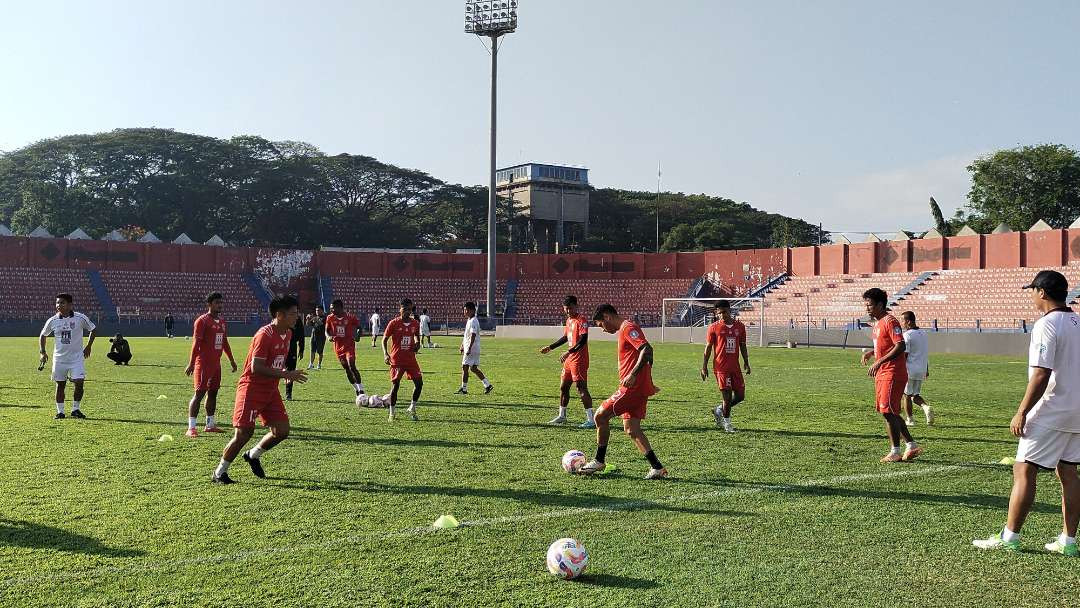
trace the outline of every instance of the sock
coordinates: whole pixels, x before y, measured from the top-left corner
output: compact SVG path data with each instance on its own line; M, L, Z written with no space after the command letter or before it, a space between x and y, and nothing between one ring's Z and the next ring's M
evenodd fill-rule
M596 453L595 460L602 463L605 462L606 453L607 445L598 445Z
M197 422L197 417L190 417L189 415L188 420L188 429L192 429L196 428Z
M56 402L56 407L58 415L59 414L63 414L64 412L64 402Z
M566 417L567 413L567 407L561 406L559 408L559 417L564 418Z
M253 459L257 459L261 457L266 451L265 449L261 448L261 445L257 445L248 451L248 456Z
M467 390L467 381L462 383L460 389L463 390Z
M410 402L409 410L410 409L415 409L416 405L417 405L417 401L414 400Z
M481 381L484 387L486 388L491 386L491 384L489 380L485 377Z
M1058 538L1058 542L1063 545L1076 544L1076 538L1067 536L1066 533L1061 533Z
M217 477L224 475L228 471L231 461L225 460L223 457L220 461L218 466L215 471L214 475Z
M356 386L358 391L362 394L364 394L365 390L364 386L362 382L358 382Z
M915 449L918 445L915 441L911 441L906 443L906 448L909 450Z
M73 401L72 411L76 411L80 409L80 407L81 401Z
M594 412L593 408L586 408L585 411L587 421L594 422ZM561 408L560 412L562 416L566 413L562 410L565 408Z
M900 455L901 453L900 447L898 445L896 446L892 446L890 452L891 455Z
M1012 531L1011 531L1007 526L1003 528L1002 535L1002 540L1009 542L1013 541L1018 540L1020 535Z
M662 469L664 468L662 464L656 456L654 451L651 450L645 454L645 458L653 469Z
M727 424L730 424L730 417L722 417L723 422Z
M206 427L210 427L211 428L216 426L215 420L213 415L207 415L206 418Z

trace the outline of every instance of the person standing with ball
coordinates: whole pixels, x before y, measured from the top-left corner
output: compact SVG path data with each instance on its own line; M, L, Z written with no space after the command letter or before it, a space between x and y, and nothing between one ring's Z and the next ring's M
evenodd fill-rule
M617 350L620 385L614 394L604 402L596 412L595 419L597 430L597 449L595 457L578 471L582 474L593 474L603 472L606 467L605 460L610 432L609 423L614 416L622 416L624 430L651 466L645 479L658 479L668 477L668 472L654 452L641 427L641 420L645 419L648 399L659 391L652 381L653 350L642 329L636 323L622 318L611 304L602 304L597 308L592 320L606 332L617 336Z
M416 353L420 348L419 322L412 317L414 307L411 299L405 298L400 301L399 316L388 322L384 334L382 345L385 363L390 366L390 379L392 383L389 406L389 420L393 421L395 417L398 392L402 377L406 376L415 384L411 401L407 411L413 421L418 421L416 407L422 391L423 383L422 373L416 358Z
M562 367L560 382L560 398L558 415L547 424L565 424L570 395L570 387L575 384L585 410L586 419L578 428L591 429L595 428L592 398L587 385L587 375L589 364L588 337L589 325L588 319L578 313L578 302L575 295L567 295L564 300L563 311L566 318L563 335L550 345L540 349L540 354L546 354L564 344L569 344L568 350L560 356Z

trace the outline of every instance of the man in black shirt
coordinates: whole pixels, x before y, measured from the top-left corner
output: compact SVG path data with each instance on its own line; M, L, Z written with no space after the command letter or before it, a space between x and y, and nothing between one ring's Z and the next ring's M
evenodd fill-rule
M122 336L119 332L116 336L108 341L112 344L110 351L106 356L111 360L113 360L115 365L127 365L132 357L128 341Z
M173 317L170 313L166 313L164 319L164 323L165 333L167 338L173 338L173 327L174 321Z
M326 338L325 329L326 318L322 306L316 306L314 314L310 315L307 320L307 325L312 328L311 333L310 359L308 369L321 369L324 347ZM318 355L318 364L315 363L316 355Z
M297 315L296 323L291 329L291 335L288 354L285 363L285 371L296 371L298 360L302 358L304 353L305 335L305 325L303 320ZM287 379L285 383L286 393L286 400L292 400L293 382Z

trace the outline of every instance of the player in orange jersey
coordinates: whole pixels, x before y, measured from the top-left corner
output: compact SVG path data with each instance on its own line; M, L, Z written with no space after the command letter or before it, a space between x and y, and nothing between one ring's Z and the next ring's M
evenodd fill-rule
M741 353L745 373L749 375L751 370L748 360L745 325L731 314L730 301L720 300L715 305L717 320L708 327L703 363L700 375L703 382L708 376L708 366L711 356L715 355L713 359L713 369L722 397L723 404L713 410L716 426L720 426L728 433L736 432L730 421L732 408L745 399L745 385L738 358Z
M213 483L230 484L235 483L228 475L229 466L254 434L256 417L270 430L254 447L243 454L254 475L263 479L265 473L260 460L262 455L288 437L290 429L289 420L278 386L281 379L302 383L308 379L303 370L285 370L292 328L299 316L297 299L288 295L275 297L270 303L269 312L273 320L257 332L251 344L237 389L233 415L234 436L224 449L222 458L212 477Z
M233 372L237 372L237 366L228 341L225 321L222 317L223 307L223 295L215 291L206 297L207 312L196 319L194 323L190 359L184 374L193 377L194 394L188 404L188 429L185 436L193 438L197 436L197 419L203 398L206 397L206 420L204 432L218 433L223 432L216 424L214 419L221 379L221 365L220 360L223 353L227 355Z
M390 377L392 384L389 409L389 420L394 420L398 393L402 377L406 376L415 384L411 401L407 411L413 421L418 420L416 407L422 391L423 383L422 373L416 359L416 353L420 348L420 322L413 317L414 306L411 300L406 298L400 301L399 316L387 322L382 343L385 363L390 366Z
M653 351L642 330L636 323L622 318L611 304L601 304L592 318L605 332L617 335L617 350L620 385L616 392L599 407L595 415L597 430L597 449L595 457L578 471L582 474L592 474L601 472L606 468L605 459L610 432L609 423L614 416L622 416L623 428L649 463L650 470L645 479L655 479L667 477L669 473L656 456L640 425L646 414L648 398L660 391L652 382L651 372L653 361Z
M326 317L325 324L325 332L328 339L333 343L335 352L338 359L357 395L364 393L364 389L360 373L356 367L356 357L355 344L359 339L358 330L360 326L360 322L358 318L351 314L346 313L342 299L337 299L332 302L331 309L331 314Z
M867 374L875 379L876 409L885 418L891 449L889 453L881 458L881 462L911 461L924 451L913 439L908 428L900 414L904 389L907 383L906 348L901 325L895 317L888 313L886 292L878 288L871 288L862 294L867 313L874 321L873 332L874 350L865 352L862 358L863 365L874 359ZM906 446L902 454L899 444L901 437L905 440Z
M575 384L585 410L586 420L578 428L591 429L595 427L592 399L587 386L587 373L589 365L588 336L589 322L586 317L578 313L578 304L576 296L568 294L564 300L563 309L566 319L563 335L556 341L540 350L540 354L546 354L564 344L569 344L567 351L560 356L562 366L559 413L549 424L565 424L571 386Z

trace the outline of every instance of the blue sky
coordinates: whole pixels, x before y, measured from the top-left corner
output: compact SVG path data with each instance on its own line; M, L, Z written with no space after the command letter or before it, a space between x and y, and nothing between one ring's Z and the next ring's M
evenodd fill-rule
M1079 1L760 2L604 0L520 0L520 27L504 42L500 55L500 166L535 160L588 166L594 185L654 190L657 161L663 162L663 189L725 196L843 230L891 231L928 226L927 197L932 193L949 213L964 200L970 180L964 167L977 156L1003 147L1052 142L1080 148ZM0 109L0 149L11 150L43 138L137 126L154 126L223 137L241 134L309 141L327 152L366 154L459 183L487 183L488 56L479 40L462 32L463 2L458 0L153 2L114 1L37 3L0 0L0 63L4 70Z

